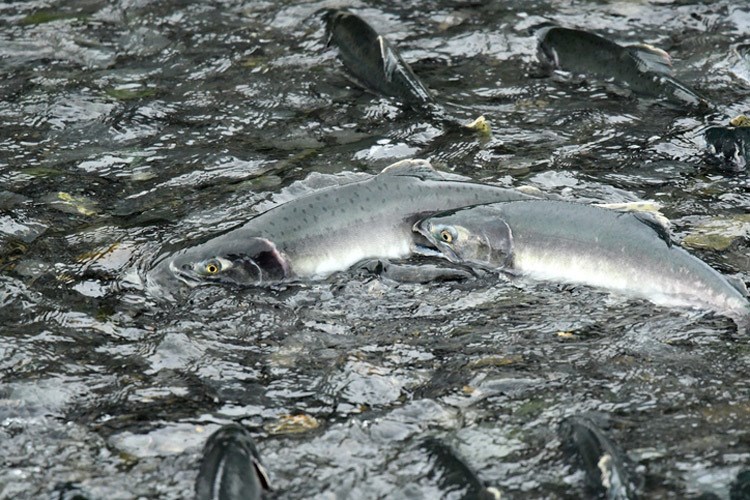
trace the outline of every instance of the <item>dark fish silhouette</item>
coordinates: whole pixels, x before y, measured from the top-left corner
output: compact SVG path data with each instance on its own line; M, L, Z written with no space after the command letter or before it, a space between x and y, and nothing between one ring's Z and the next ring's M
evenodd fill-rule
M567 453L575 458L585 472L589 485L593 490L604 493L607 500L635 500L637 496L637 488L630 476L625 455L590 418L583 416L572 416L563 420L558 429L563 448Z
M727 167L732 171L737 172L745 171L750 160L750 127L734 127L714 126L705 130L704 135L711 158L721 165Z
M456 454L452 448L436 438L431 437L424 440L420 447L429 453L431 460L431 475L436 476L444 496L451 494L451 498L460 498L466 500L497 500L501 498L500 492L496 488L486 486L472 469Z
M673 77L671 60L668 54L664 51L648 45L633 45L623 46L591 32L554 26L546 26L538 30L538 56L543 66L549 70L559 69L579 74L588 74L626 86L638 95L660 98L672 103L708 111L712 107L708 101L686 85Z
M206 443L200 469L195 486L197 500L260 500L264 491L270 491L270 482L266 471L262 464L255 444L248 430L237 424L229 424L222 427L211 435Z
M323 16L327 26L327 44L336 46L343 64L359 85L377 94L393 97L411 105L420 105L433 102L431 94L392 45L361 18L345 10L330 10Z

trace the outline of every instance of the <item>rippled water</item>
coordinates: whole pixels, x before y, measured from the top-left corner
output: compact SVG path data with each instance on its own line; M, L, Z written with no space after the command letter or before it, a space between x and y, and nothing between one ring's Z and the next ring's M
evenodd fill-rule
M455 118L468 121L484 113L494 127L492 137L444 134L440 125L350 85L333 50L326 49L318 10L335 3L121 1L7 2L0 6L0 284L0 433L2 498L185 498L191 495L203 441L219 424L239 420L253 431L279 498L429 498L452 494L440 483L420 442L433 436L454 449L482 480L500 489L506 498L578 498L587 495L581 471L568 464L555 428L564 416L590 411L610 418L609 434L636 464L646 498L686 498L709 492L728 499L730 483L750 463L750 351L746 337L735 338L731 321L692 311L665 309L586 288L491 279L423 284L398 283L359 270L339 273L322 282L289 284L268 289L198 288L180 301L164 301L143 286L143 276L160 253L237 224L270 207L328 183L376 173L393 161L412 156L427 158L441 168L500 185L535 187L546 193L584 202L658 201L673 224L674 235L722 272L750 281L748 175L727 173L706 160L701 130L750 109L750 58L738 47L747 43L750 8L738 2L412 2L401 5L353 3L350 7L389 39ZM707 117L619 94L601 82L538 76L532 26L547 21L594 30L622 43L648 42L672 53L676 74L716 103L720 113Z

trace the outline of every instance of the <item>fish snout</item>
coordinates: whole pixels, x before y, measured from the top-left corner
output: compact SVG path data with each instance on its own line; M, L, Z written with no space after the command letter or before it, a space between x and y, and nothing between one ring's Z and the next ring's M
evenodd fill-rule
M428 218L429 219L423 219L414 224L413 231L422 235L438 254L452 262L459 263L462 261L461 260L452 247L448 244L441 240L435 235L437 231L438 225L436 224Z

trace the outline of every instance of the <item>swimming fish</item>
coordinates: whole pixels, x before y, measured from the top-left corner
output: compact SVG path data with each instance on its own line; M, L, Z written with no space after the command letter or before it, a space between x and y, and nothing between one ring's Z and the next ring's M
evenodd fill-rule
M563 448L571 456L576 457L586 474L589 486L597 493L604 493L607 500L635 500L637 496L637 486L629 471L631 467L626 455L609 439L605 433L591 418L581 415L573 415L563 420L559 426L558 431Z
M716 162L734 172L740 172L746 170L748 161L750 161L750 127L735 127L713 126L705 130L704 135L710 155L710 159Z
M555 26L545 26L537 31L538 43L538 57L545 68L549 70L559 69L579 74L590 74L606 80L610 79L620 84L624 84L636 94L664 99L672 103L706 110L712 107L708 101L686 85L673 77L672 65L670 56L662 50L645 44L623 46L591 32Z
M428 217L414 225L415 230L424 236L449 260L494 268L513 274L527 276L533 279L588 285L647 299L661 305L707 309L733 318L742 331L750 322L750 305L743 283L734 283L702 261L671 242L668 233L651 219L638 214L618 212L588 205L559 201L532 200L484 205L455 210Z
M254 442L248 430L238 424L229 424L223 426L209 437L205 445L200 470L195 483L196 500L261 500L264 491L271 491L268 474L262 463Z
M429 252L428 248L422 246L423 239L412 231L413 223L431 213L473 204L526 199L531 197L518 191L480 183L447 180L425 160L403 160L385 168L381 173L369 179L328 188L277 206L251 219L243 225L202 243L179 251L162 259L152 273L158 283L170 275L191 286L209 283L261 284L289 278L308 278L325 277L334 272L344 270L365 259L400 259L415 253Z
M324 16L327 34L327 45L335 45L338 49L339 55L344 65L359 85L377 94L393 97L410 104L421 104L433 102L431 94L406 62L388 41L361 18L344 10L330 10Z
M421 442L420 447L427 452L429 459L428 464L430 471L430 475L436 479L442 491L443 496L468 500L497 500L501 499L501 493L497 488L485 485L474 470L449 446L442 441L434 437L428 437Z

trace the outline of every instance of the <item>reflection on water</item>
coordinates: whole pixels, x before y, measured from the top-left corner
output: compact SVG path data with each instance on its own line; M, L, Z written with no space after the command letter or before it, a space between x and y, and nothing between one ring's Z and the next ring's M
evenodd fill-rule
M239 420L252 431L279 497L424 498L449 494L440 468L420 444L432 436L452 449L478 477L510 498L581 497L586 494L582 473L567 463L555 430L564 416L589 412L611 415L616 423L607 431L645 475L644 497L694 497L703 491L727 499L733 479L750 465L747 340L732 338L730 321L693 311L668 310L584 288L492 279L420 284L400 283L367 272L341 272L321 282L246 289L202 287L167 302L165 289L146 281L146 272L164 252L234 226L274 205L334 183L362 178L403 157L420 156L445 169L498 185L531 187L565 199L614 203L644 199L660 202L677 238L719 270L749 280L747 214L750 210L747 175L718 170L705 159L702 130L750 108L745 34L750 8L734 2L616 3L437 2L374 6L355 10L391 41L454 118L467 122L484 113L494 128L490 137L445 133L441 125L357 88L347 80L333 51L324 47L323 26L316 13L331 3L224 2L14 2L0 8L0 316L0 435L4 459L0 480L1 498L73 498L190 498L204 440L218 425ZM676 74L718 105L717 115L704 117L647 100L635 101L605 83L578 77L539 78L531 27L550 20L568 26L595 30L623 44L646 42L671 52Z

